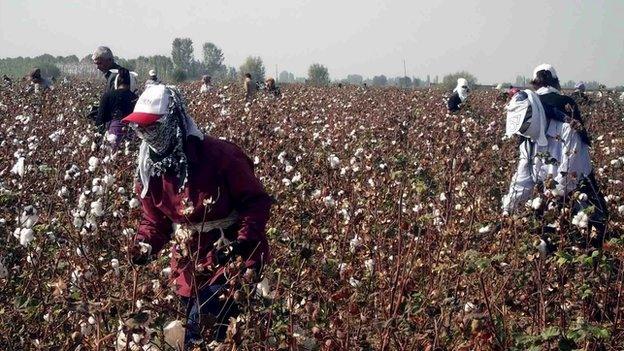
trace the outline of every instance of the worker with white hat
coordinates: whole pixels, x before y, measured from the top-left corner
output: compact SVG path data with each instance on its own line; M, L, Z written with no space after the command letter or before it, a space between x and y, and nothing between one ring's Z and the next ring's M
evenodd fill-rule
M541 199L531 206L535 211L543 211L548 206L558 206L572 203L571 208L573 217L582 212L579 218L585 215L584 226L580 222L579 228L590 233L595 228L595 236L590 238L590 243L596 247L600 247L604 238L606 220L608 215L606 203L598 187L591 162L588 144L565 116L560 111L542 103L538 94L528 89L516 93L507 105L506 137L510 137L516 135L520 137L518 168L512 178L508 192L502 199L502 209L504 214L511 214L518 211L531 197ZM542 238L546 243L550 241L546 238ZM536 75L541 79L542 75Z
M156 71L153 69L152 68L149 72L149 77L146 81L145 84L145 88L146 88L152 85L162 84L162 82L158 79Z

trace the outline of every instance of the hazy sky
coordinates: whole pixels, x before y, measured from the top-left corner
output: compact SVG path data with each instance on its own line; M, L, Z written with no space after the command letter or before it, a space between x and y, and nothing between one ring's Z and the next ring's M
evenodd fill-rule
M439 1L396 0L391 1L347 0L247 0L174 1L90 0L62 1L36 0L0 0L0 57L31 56L42 54L84 56L99 45L109 45L117 56L131 58L141 55L170 54L171 41L176 37L189 37L194 41L196 58L201 57L201 44L208 41L213 42L223 50L228 65L239 66L248 54L263 57L268 74L274 75L275 66L304 77L311 62L326 64L332 78L341 78L349 74L398 76L403 74L403 58L407 63L408 76L440 75L459 70L471 71L482 82L514 81L517 74L530 76L535 65L545 62L554 64L562 80L598 80L609 85L624 84L624 0L541 0L507 1L495 0Z

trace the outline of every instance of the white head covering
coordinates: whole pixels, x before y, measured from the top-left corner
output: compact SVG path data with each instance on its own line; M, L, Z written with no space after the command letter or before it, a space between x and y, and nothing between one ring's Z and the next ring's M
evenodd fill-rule
M457 85L453 92L457 92L462 102L465 101L468 96L468 81L464 78L458 78L457 81Z
M155 77L157 75L155 70L153 69L149 71L149 76L151 77Z
M514 95L505 108L507 112L506 131L506 136L511 136L515 134L521 135L529 138L540 146L546 146L548 143L546 136L546 128L547 122L545 112L537 94L532 91L527 89ZM518 132L525 121L531 121L528 129L522 133ZM527 115L527 111L530 105L531 109L531 115Z
M552 77L554 78L558 78L557 73L555 69L552 65L546 63L542 63L544 64L541 64L536 67L535 68L533 72L533 79L537 78L537 72L542 71L542 70L551 72Z

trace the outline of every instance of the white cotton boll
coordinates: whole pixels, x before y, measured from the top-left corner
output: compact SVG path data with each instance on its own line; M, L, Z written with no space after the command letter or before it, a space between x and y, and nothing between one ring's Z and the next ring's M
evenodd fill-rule
M369 178L368 181L368 185L373 188L375 187L375 183L373 179L371 178Z
M118 194L124 194L126 193L126 189L123 187L119 187L117 191Z
M254 165L258 165L260 162L260 158L258 156L254 156Z
M531 202L531 206L534 210L538 210L541 208L543 201L541 197L535 197Z
M185 332L184 323L178 320L174 320L176 321L169 322L163 329L164 338L167 345L173 347L177 350L181 350L184 348L184 344Z
M294 168L289 164L288 163L285 167L285 171L286 173L290 173Z
M78 198L78 208L80 209L84 209L84 208L87 204L87 195L84 193L82 193Z
M361 238L357 235L355 235L350 241L349 245L350 247L350 252L353 253L354 253L359 246L361 246L362 240L361 242Z
M499 151L499 146L495 144L494 144L491 149L494 151Z
M87 256L88 252L88 249L85 247L76 247L76 249L75 251L78 256Z
M100 161L97 157L91 156L88 161L89 169L92 173L97 168L100 162Z
M491 225L487 225L485 226L480 228L478 231L480 234L486 234L491 232L492 231L492 227Z
M143 307L144 303L145 302L141 299L138 299L135 303L136 307L139 309L141 309Z
M272 296L271 294L269 282L266 276L263 280L256 285L257 292L264 298L271 298Z
M361 282L355 278L353 277L352 276L349 280L349 284L352 286L357 288L358 287L361 285Z
M112 258L110 264L111 264L111 268L113 268L113 270L118 271L120 266L119 265L119 260L115 258Z
M50 322L52 320L51 315L50 313L46 313L43 317L44 321L46 322Z
M102 216L104 213L102 206L101 199L96 200L98 201L91 202L90 207L91 208L90 213L95 216L98 217Z
M19 157L17 161L14 165L11 170L11 173L14 174L18 175L21 177L23 177L25 173L24 158L25 157Z
M115 181L115 177L114 176L110 174L106 174L102 179L103 181L106 186L109 186L113 185L114 181Z
M327 196L323 198L323 203L324 201L325 206L330 207L334 207L335 205L335 201L331 196Z
M624 205L620 205L618 208L618 212L621 214L624 214Z
M581 211L574 216L572 220L572 224L575 225L580 228L586 228L588 224L588 220L589 220L588 216L585 212Z
M80 217L76 216L75 216L73 220L73 224L75 228L81 228L84 224L84 222Z
M35 225L39 218L37 211L34 207L29 205L30 206L26 206L20 216L19 221L20 225L27 228L31 228Z
M132 209L137 208L140 204L139 200L135 198L132 198L128 203L130 208Z
M373 272L375 263L375 260L371 258L372 259L367 259L364 263L364 265L368 272L371 273Z
M331 154L328 158L328 163L329 161L330 168L335 169L339 167L340 163L340 161L338 157L333 154Z
M107 131L105 138L106 136L106 139L109 143L114 144L116 142L117 138L118 137L114 134L108 133Z
M104 190L102 186L98 185L94 186L93 186L91 190L95 195L102 195L104 192Z
M363 148L360 148L356 149L356 150L354 154L355 157L359 157L364 152Z
M285 160L286 154L286 153L287 152L283 151L279 153L277 159L278 157L278 161L283 164L287 161Z
M57 192L57 196L61 197L62 198L66 196L68 192L68 190L66 186L62 186L60 190Z
M88 321L88 322L90 325L94 325L96 324L96 320L93 316L89 316Z
M319 198L321 195L321 190L317 189L315 189L312 193L312 195L311 193L312 198Z
M300 172L296 172L294 176L292 177L291 182L292 183L297 183L301 181L301 174Z
M578 197L579 201L584 202L588 200L588 195L584 193L580 193Z
M169 277L171 273L171 267L167 267L163 269L162 268L161 274L165 277Z
M291 182L290 179L286 178L284 178L283 177L282 182L286 187L290 186Z
M467 302L464 306L464 312L468 313L474 310L476 306L472 303L471 302Z
M150 244L143 242L139 242L140 250L141 253L145 254L150 255L152 251L152 247Z
M28 228L22 228L20 231L20 244L23 246L28 246L28 244L34 240L34 232L32 229Z
M439 200L443 202L447 200L447 198L444 192L439 195Z

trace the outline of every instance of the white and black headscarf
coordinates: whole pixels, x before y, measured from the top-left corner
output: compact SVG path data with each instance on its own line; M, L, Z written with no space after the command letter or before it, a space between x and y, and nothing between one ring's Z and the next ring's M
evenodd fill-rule
M468 81L464 78L458 78L457 81L457 85L453 91L453 92L457 92L460 99L463 102L467 99L469 90L468 83Z
M204 136L192 118L187 114L185 105L182 96L174 86L167 86L165 91L170 94L168 113L164 115L155 123L146 127L135 127L137 134L142 140L139 150L138 165L137 173L142 184L141 198L146 196L149 185L149 181L152 176L159 176L168 171L173 171L177 175L179 191L183 190L187 180L188 172L187 158L184 152L184 147L186 140L189 136L194 136L202 140Z

